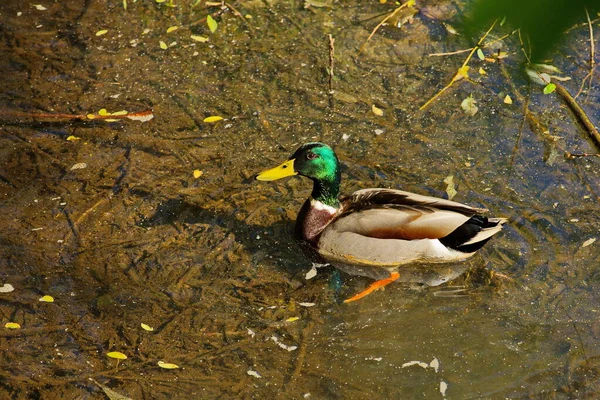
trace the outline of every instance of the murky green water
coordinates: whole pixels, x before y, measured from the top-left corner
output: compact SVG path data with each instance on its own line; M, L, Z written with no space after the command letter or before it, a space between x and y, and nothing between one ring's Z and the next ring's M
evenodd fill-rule
M0 4L0 75L5 77L0 95L0 255L0 285L11 284L15 291L0 293L0 392L3 398L106 398L100 385L132 398L444 398L518 398L596 398L600 392L600 308L599 241L590 242L600 235L600 158L564 159L564 152L598 152L559 97L541 94L541 87L529 85L520 67L523 57L515 34L501 42L507 57L495 62L471 59L470 81L457 82L424 112L417 109L452 79L468 53L437 57L428 54L466 49L473 41L449 33L443 24L453 24L457 6L444 2L417 3L420 12L401 29L384 26L356 56L371 31L395 5L372 2L317 3L253 1L230 3L237 11L176 0L174 8L148 1L128 2L126 11L122 1L44 2L33 4L11 1ZM343 163L343 192L369 187L389 187L444 196L448 174L457 182L457 201L489 208L491 215L510 218L506 229L468 263L469 271L446 285L430 288L402 282L347 306L339 302L370 284L370 279L336 274L328 267L306 281L311 263L291 234L292 221L311 188L308 181L295 178L267 184L252 182L253 174L284 159L300 144L316 139L333 145ZM587 24L574 29L551 61L573 79L564 85L575 95L590 69ZM156 117L148 123L54 120L15 116L14 112L88 114L102 109L136 111L152 109ZM597 73L578 99L594 122L600 117ZM335 38L334 98L328 94L329 33ZM459 104L472 93L480 110L474 117L465 116ZM218 22L213 34L205 23L208 12ZM158 360L180 365L176 370L160 369ZM112 350L129 357L119 362L106 356ZM226 119L215 124L202 121L213 114ZM505 27L492 31L494 39L511 32ZM55 303L38 302L43 295L53 295ZM21 329L4 329L6 322L20 323ZM209 42L196 42L190 35L207 36ZM384 111L381 117L372 112L373 104ZM514 104L502 102L508 93ZM147 333L141 322L155 328ZM496 50L484 50L491 59Z

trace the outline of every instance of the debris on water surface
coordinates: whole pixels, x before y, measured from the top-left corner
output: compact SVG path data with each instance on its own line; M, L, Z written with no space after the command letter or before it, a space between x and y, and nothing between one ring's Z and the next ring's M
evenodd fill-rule
M447 388L448 388L448 384L444 381L440 381L440 385L439 390L441 395L445 397Z
M139 324L141 325L142 329L144 329L144 330L149 332L154 331L154 328L144 323Z
M177 369L181 368L176 364L172 363L167 363L163 361L158 361L157 365L161 368L166 369Z
M290 346L283 344L285 343L280 342L278 338L276 336L272 336L271 339L272 340L281 348L288 351L293 351L297 349L298 347L294 345Z
M0 287L0 293L8 293L14 291L14 287L10 284L9 283L5 283L4 285Z
M5 328L10 329L19 329L21 328L20 324L12 322L8 322L5 324Z
M70 169L70 170L74 170L83 169L87 168L87 163L75 163Z
M457 192L454 181L452 180L454 179L453 175L450 175L445 178L443 182L447 184L446 192L448 196L448 199L451 200L454 198L457 193Z
M54 302L54 298L52 296L48 295L44 295L43 297L39 298L38 302L45 302L52 303Z
M478 107L474 104L476 104L476 101L471 94L470 96L466 98L461 102L461 107L466 114L470 116L474 116L478 111Z
M251 369L250 368L247 372L247 374L254 377L259 379L262 378L262 375L256 371Z
M204 119L203 122L210 123L216 122L224 119L220 116L209 116Z
M124 360L128 357L124 354L120 352L116 351L112 352L110 352L106 354L107 357L116 359L120 360Z
M591 238L587 240L582 244L581 248L587 247L588 246L592 244L596 241L596 238Z

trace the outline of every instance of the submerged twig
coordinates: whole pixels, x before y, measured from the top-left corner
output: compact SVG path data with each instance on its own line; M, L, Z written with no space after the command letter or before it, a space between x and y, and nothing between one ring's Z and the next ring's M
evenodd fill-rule
M108 122L125 119L136 120L143 122L150 120L154 117L152 110L146 110L144 111L131 113L123 112L112 113L84 114L51 113L35 113L15 111L0 111L0 118L26 118L46 120L61 120L65 119L86 120L105 120Z
M471 59L473 55L481 46L483 42L495 26L498 21L499 20L495 20L491 26L486 32L479 40L476 46L472 48L467 57L461 66L457 71L449 83L419 108L419 111L423 110L439 97L457 81L464 78L468 78L467 69L467 64Z
M328 82L329 90L329 94L333 94L333 88L334 66L334 44L335 40L331 34L328 35L329 39L329 75Z
M358 57L361 54L364 49L366 45L379 29L386 22L393 17L400 11L404 8L410 5L411 3L412 2L408 1L407 2L401 5L397 8L380 22L372 31L365 42L363 44L360 48L357 54Z
M600 148L600 133L594 125L586 113L579 104L562 84L553 78L552 82L556 87L556 93L563 98L571 110L580 121L586 129L598 148Z
M587 157L600 157L600 153L573 153L567 152L566 151L565 156L567 159L571 159Z

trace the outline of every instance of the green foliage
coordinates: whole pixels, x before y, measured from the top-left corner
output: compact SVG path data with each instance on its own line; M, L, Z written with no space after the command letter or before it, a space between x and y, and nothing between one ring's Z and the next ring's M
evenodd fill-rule
M590 12L600 9L600 0L476 0L472 5L467 19L463 24L463 28L472 38L477 36L473 31L488 25L496 19L505 17L508 24L515 28L520 28L523 34L528 37L531 48L531 55L532 61L540 61L561 38L565 30L576 23L585 21L585 8Z

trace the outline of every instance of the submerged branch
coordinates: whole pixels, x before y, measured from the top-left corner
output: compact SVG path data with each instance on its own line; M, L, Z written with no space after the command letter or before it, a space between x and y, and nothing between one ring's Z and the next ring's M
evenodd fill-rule
M571 110L580 121L585 128L597 147L600 149L600 133L597 129L592 122L589 117L579 104L562 84L553 78L552 82L556 87L556 93L561 96Z

